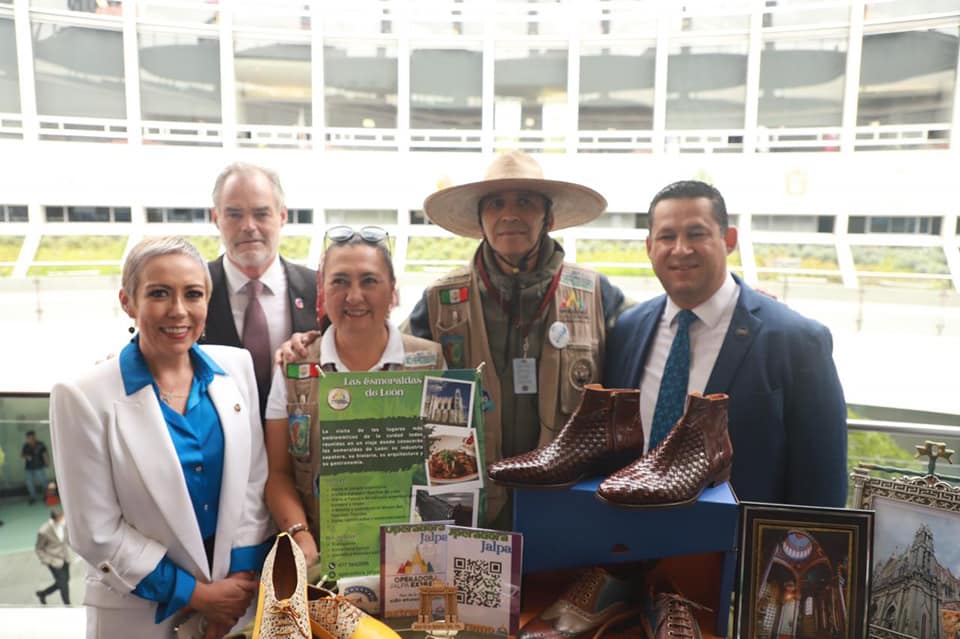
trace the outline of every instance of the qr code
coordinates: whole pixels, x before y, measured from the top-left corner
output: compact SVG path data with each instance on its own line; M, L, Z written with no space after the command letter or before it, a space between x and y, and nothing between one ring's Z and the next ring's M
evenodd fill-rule
M457 588L457 603L465 605L474 605L486 608L500 608L502 591L502 565L501 561L479 560L461 557L454 557L454 582Z

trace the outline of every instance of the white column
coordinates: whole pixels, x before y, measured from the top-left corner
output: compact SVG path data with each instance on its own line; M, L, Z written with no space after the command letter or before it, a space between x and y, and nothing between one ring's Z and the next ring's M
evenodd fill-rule
M139 80L139 58L137 24L136 22L137 10L136 0L123 0L123 26L122 31L124 74L126 116L128 129L127 134L128 144L137 145L142 144L142 117Z
M566 13L565 18L568 28L568 60L567 64L568 118L566 141L566 153L571 154L577 153L579 140L579 122L580 62L580 33L576 3L568 3L565 7Z
M752 214L748 212L739 214L737 226L738 232L738 243L744 280L751 286L756 286L759 279L754 250L752 234Z
M39 126L38 121L34 70L33 66L34 61L29 10L29 0L14 0L14 23L19 81L21 113L23 125L23 138L25 143L34 142L38 139Z
M483 44L482 51L482 78L481 101L482 105L481 124L481 151L483 155L488 156L493 153L495 137L495 121L494 117L495 107L495 44L494 35L496 27L496 10L493 2L484 12Z
M865 0L851 0L848 46L845 74L845 85L843 101L841 143L841 151L853 152L855 146L855 130L857 122L857 111L862 52Z
M674 5L668 0L663 0L659 6L657 28L655 63L652 145L654 153L663 153L665 145L665 133L667 86L667 76L669 52L669 34L676 17L676 11Z
M323 15L320 2L312 2L310 6L311 41L311 85L312 119L311 132L313 153L322 153L325 148L325 88L323 24ZM318 223L319 218L318 211L315 207L314 218L314 225Z
M751 12L747 65L743 145L743 152L747 154L754 154L756 147L760 85L760 74L761 58L763 47L762 28L763 24L764 4L763 0L755 0Z
M234 150L237 146L237 120L233 30L233 0L219 0L219 48L221 96L222 145L225 150Z
M404 162L409 151L410 141L410 68L409 14L406 3L401 0L395 0L393 7L400 14L394 16L394 20L397 48L397 118L396 123L398 151L402 162Z
M835 215L834 229L835 243L835 250L843 284L846 288L857 289L859 285L852 253L850 246L848 233L849 215L845 213Z

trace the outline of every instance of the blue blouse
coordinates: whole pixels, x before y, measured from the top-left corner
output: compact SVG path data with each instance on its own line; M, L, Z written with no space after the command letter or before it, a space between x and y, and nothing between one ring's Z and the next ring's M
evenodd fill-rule
M120 370L126 394L130 395L149 385L154 389L173 444L178 456L197 523L204 540L216 534L224 454L224 441L221 423L207 390L215 375L227 374L194 343L189 353L194 373L184 415L179 414L159 398L159 390L139 348L138 335L123 349L119 357ZM196 586L196 579L165 555L154 569L133 589L133 594L158 603L155 622L159 623L187 605ZM232 549L229 573L259 570L270 547L269 539L262 544Z

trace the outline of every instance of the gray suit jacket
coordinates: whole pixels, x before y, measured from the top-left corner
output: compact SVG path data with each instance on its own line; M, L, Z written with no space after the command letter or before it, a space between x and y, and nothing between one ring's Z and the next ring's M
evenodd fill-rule
M64 540L60 540L54 529L53 519L49 519L39 528L35 548L36 553L42 564L55 568L60 568L70 561L70 551L68 543L69 535L65 533Z

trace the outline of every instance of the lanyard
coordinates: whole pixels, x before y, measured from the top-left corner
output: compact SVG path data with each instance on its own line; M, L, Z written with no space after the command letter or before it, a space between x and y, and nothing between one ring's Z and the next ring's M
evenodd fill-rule
M510 306L503 298L498 289L494 286L484 265L480 252L478 251L475 260L475 267L489 295L508 316L508 322L514 322L516 327L520 329L523 340L523 356L527 357L528 345L528 336L530 327L544 315L557 290L563 268L562 264L553 278L547 291L542 300L536 313L530 322L525 322L518 318L513 318Z

